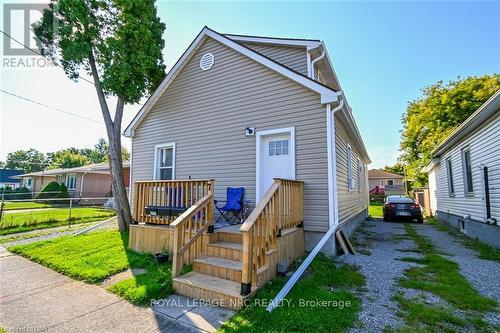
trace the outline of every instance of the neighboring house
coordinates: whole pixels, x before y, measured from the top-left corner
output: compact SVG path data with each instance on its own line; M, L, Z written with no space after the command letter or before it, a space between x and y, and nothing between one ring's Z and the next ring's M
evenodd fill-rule
M53 169L18 175L22 185L28 188L35 193L40 191L49 183L53 181L65 184L71 197L93 197L97 198L111 196L111 178L108 163L98 163L79 167L62 169ZM129 162L124 162L124 178L127 189L129 185Z
M19 179L17 178L11 178L21 174L25 172L21 170L11 169L0 169L0 188L4 188L9 187L12 189L18 188L19 186Z
M220 34L205 27L191 44L126 129L124 134L132 140L131 180L134 184L130 198L135 224L130 227L129 246L138 251L156 253L168 248L172 254L173 287L176 292L189 297L212 300L241 301L276 275L278 267L285 267L318 244L327 254L335 254L337 249L334 233L340 226L348 236L367 215L368 197L367 165L370 161L362 139L323 42L316 40L288 39ZM242 225L234 227L214 226L214 200L226 200L226 187L243 187L251 212ZM183 264L192 264L193 271L182 275ZM239 309L242 303L222 305ZM180 216L174 212L186 209Z
M404 176L392 173L391 173L381 169L372 169L368 171L369 189L370 193L379 194L385 194L385 187L388 185L394 188L398 188L398 187L402 188L404 193Z
M439 219L460 230L471 237L479 239L500 248L500 145L498 139L500 131L500 89L455 130L434 150L432 162L423 169L428 173L429 181L431 211Z

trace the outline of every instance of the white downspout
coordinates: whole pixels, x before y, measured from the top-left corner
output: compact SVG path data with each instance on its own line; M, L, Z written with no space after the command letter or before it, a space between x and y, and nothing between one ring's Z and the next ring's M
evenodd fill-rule
M344 100L342 99L337 107L330 111L330 105L327 105L327 138L328 160L328 169L329 175L328 179L329 209L329 222L330 228L338 227L339 221L338 207L337 184L337 171L336 162L335 117L335 113L343 109L344 107ZM339 97L341 96L342 92L339 92Z
M84 172L81 177L81 182L80 186L81 184L80 193L80 197L81 199L83 194L84 180L84 176L85 176L87 172Z
M321 54L321 55L313 60L312 59L311 66L311 77L314 81L315 80L314 65L320 60L324 58L326 53L324 49L323 50Z
M339 105L332 110L330 104L326 104L327 122L327 143L328 165L328 187L329 209L329 229L302 263L285 285L271 302L266 309L266 311L271 312L279 305L313 260L326 243L333 235L337 228L338 224L338 206L337 195L336 158L334 119L335 113L343 109L344 105L344 101L341 99ZM341 97L342 91L338 92L338 97Z

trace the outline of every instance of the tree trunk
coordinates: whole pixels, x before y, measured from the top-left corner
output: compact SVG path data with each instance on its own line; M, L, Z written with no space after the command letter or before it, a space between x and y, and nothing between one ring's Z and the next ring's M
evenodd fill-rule
M123 168L121 152L121 124L124 106L124 101L122 97L118 97L114 121L112 120L104 93L101 87L97 68L95 62L95 58L91 52L89 56L89 61L94 81L94 85L97 93L107 132L109 143L109 149L108 153L109 163L112 181L112 188L117 214L119 230L122 232L127 230L129 225L132 221L132 217L123 178Z
M116 206L118 221L120 231L124 231L128 229L128 225L132 222L132 218L130 208L123 177L123 164L121 152L121 121L124 105L123 98L118 97L114 123L113 131L108 130L109 142L109 163L111 172L113 192Z

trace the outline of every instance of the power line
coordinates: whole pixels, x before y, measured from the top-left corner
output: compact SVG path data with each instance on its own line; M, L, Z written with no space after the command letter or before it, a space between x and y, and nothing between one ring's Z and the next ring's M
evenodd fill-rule
M15 97L35 104L66 114L90 121L101 124L105 124L103 122L90 118L74 113L60 109L59 108L50 106L45 104L25 97L0 89L0 91L4 93Z
M4 35L14 41L28 50L48 60L56 66L63 69L63 67L59 64L51 59L45 56L39 52L27 46L13 37L2 30L0 30ZM94 82L91 81L81 76L79 76L80 79L94 85Z

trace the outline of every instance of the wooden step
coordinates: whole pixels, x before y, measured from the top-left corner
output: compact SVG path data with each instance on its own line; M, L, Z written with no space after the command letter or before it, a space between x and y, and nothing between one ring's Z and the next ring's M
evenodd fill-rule
M242 252L243 244L239 243L220 241L216 241L216 242L208 244L207 251L206 255L216 257L225 258L231 260L237 260L235 261L241 260L242 256Z
M197 272L214 276L238 282L241 282L242 272L242 265L241 261L230 260L225 258L210 256L203 256L193 260L193 270Z
M213 305L216 305L237 310L243 307L244 301L248 296L240 296L241 284L237 282L193 271L173 279L173 287L176 293L195 299L199 299L212 302Z
M243 242L243 237L242 239L243 234L237 230L226 230L225 228L215 232L216 238L219 241L241 243Z

